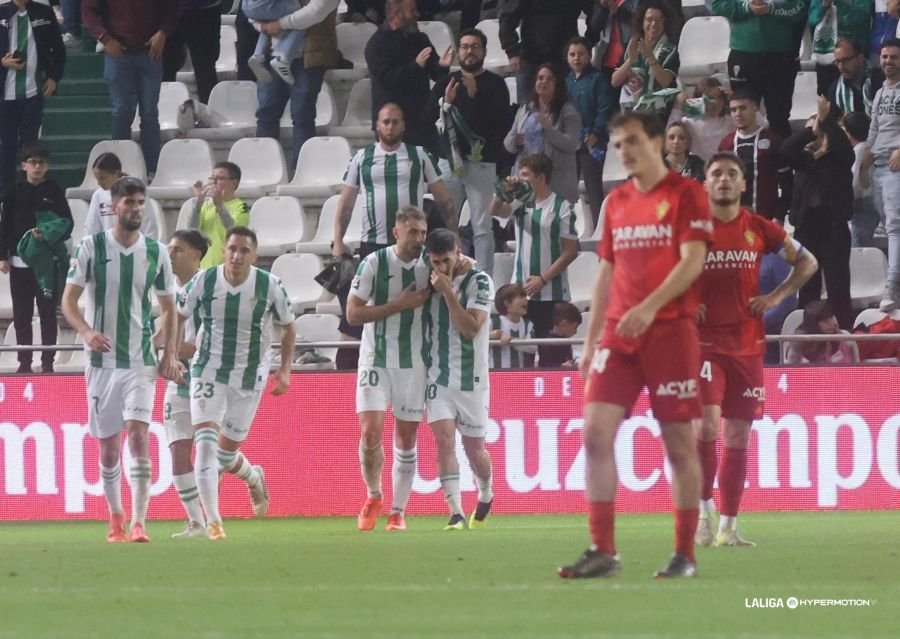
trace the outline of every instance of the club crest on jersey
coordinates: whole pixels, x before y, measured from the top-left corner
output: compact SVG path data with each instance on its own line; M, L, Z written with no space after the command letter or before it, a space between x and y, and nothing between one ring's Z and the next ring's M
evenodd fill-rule
M662 220L668 212L670 208L669 202L665 200L660 202L659 202L656 208L656 215L658 220Z
M745 240L747 241L748 245L753 246L756 240L756 236L754 232L750 230L746 230L744 234Z

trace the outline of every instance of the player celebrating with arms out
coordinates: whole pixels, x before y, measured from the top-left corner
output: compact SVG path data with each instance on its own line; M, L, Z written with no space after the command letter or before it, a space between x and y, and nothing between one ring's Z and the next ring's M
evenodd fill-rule
M269 373L271 358L270 337L273 318L281 328L280 364L272 394L279 397L288 391L296 332L289 297L279 278L256 267L258 241L255 233L247 227L235 226L226 232L224 264L199 273L191 282L187 293L177 301L181 324L198 312L203 336L192 360L190 398L196 448L195 473L200 498L208 520L207 536L212 540L226 539L219 508L219 483L218 468L235 475L247 483L256 516L263 516L269 506L263 467L251 465L239 449L249 432Z
M586 483L592 544L574 563L557 569L562 578L612 577L622 569L614 543L615 495L618 481L613 443L620 424L644 386L649 389L653 413L659 422L673 477L672 487L675 506L675 552L666 568L655 573L657 578L695 576L694 536L697 523L700 476L691 420L701 416L698 392L700 353L696 322L697 298L692 285L702 271L707 246L712 237L712 225L706 196L699 182L668 171L662 157L664 131L660 119L651 113L631 112L618 115L610 124L611 141L631 180L613 191L608 198L603 239L598 248L600 264L580 368L585 380L585 419L583 437L587 453Z
M702 354L700 377L702 416L697 436L697 445L702 471L700 515L695 541L699 546L754 546L737 534L736 519L746 477L747 449L752 420L762 416L764 398L763 359L765 348L762 314L799 289L818 269L815 257L786 234L781 226L740 206L742 194L746 187L743 162L731 151L713 154L707 165L705 186L713 215L714 236L699 283L700 299L700 339ZM758 296L760 264L765 253L776 253L793 267L787 278L768 295ZM723 437L724 451L719 477L721 508L718 534L714 536L710 518L714 510L712 490L717 468L716 442L720 423L724 417Z

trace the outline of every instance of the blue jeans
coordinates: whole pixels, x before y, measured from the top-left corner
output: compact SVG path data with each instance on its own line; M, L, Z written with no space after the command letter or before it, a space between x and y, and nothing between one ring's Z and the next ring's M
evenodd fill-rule
M34 97L17 100L6 100L0 99L0 193L7 185L15 183L17 164L17 153L23 144L38 140L38 134L41 128L44 99L39 91Z
M900 284L900 171L892 171L886 163L882 165L875 165L872 169L872 179L873 197L876 209L885 221L885 225L888 238L888 265L887 281L896 284Z
M71 34L77 37L81 37L81 0L61 0L60 3L63 15L62 32Z
M131 139L131 125L137 108L140 114L140 142L148 173L155 173L160 150L160 130L158 108L163 69L162 58L151 59L146 51L139 52L126 52L119 60L105 54L104 78L109 88L112 111L112 139L123 140Z
M852 247L870 247L874 246L873 239L875 230L879 222L879 216L871 197L854 199L853 208L853 213L851 221Z
M520 106L524 104L529 100L533 93L536 67L520 56L520 70L516 73L517 89L517 104Z
M289 161L289 168L295 168L300 149L307 139L315 136L316 101L323 82L325 69L322 67L304 68L303 59L299 58L292 63L291 69L296 83L291 87L275 75L269 84L258 83L258 108L256 113L257 123L256 136L279 139L281 117L286 105L290 99L293 130L292 150Z

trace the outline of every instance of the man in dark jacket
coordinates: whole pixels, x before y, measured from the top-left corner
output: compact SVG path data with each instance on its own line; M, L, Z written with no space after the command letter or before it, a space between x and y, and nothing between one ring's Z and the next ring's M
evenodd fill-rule
M50 150L41 142L31 142L23 145L20 155L26 178L7 188L0 202L0 273L8 274L13 305L14 324L18 345L29 345L33 343L32 321L33 311L36 302L40 319L42 343L46 345L55 344L57 339L56 298L44 294L38 284L34 272L17 253L17 246L24 234L33 233L36 239L42 239L37 232L36 214L43 211L51 211L61 218L73 219L63 189L53 180L46 177L49 167ZM19 373L31 373L32 351L19 352ZM54 351L42 351L42 372L53 372Z
M58 23L51 7L28 0L14 0L0 7L0 82L3 94L0 103L0 192L15 181L16 155L21 145L38 139L42 118L44 98L53 95L63 74L66 55Z
M189 52L197 84L198 99L207 105L212 88L218 83L216 64L220 54L221 0L180 0L181 8L181 15L176 31L166 44L163 61L163 81L175 81L178 72L186 62L186 47Z

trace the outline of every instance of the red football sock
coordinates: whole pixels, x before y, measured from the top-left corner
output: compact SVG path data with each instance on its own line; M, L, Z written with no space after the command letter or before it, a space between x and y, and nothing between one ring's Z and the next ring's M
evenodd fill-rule
M725 447L723 454L719 480L720 499L721 503L719 514L732 517L737 516L745 485L747 462L747 450Z
M614 539L615 507L614 501L591 501L589 505L589 525L592 542L600 552L615 556L616 553Z
M691 562L695 562L694 550L695 536L698 522L699 512L699 507L684 509L675 509L675 552L688 558Z
M716 475L718 462L717 453L717 440L709 441L697 440L697 448L702 470L701 499L706 500L712 499L713 495L713 487Z

